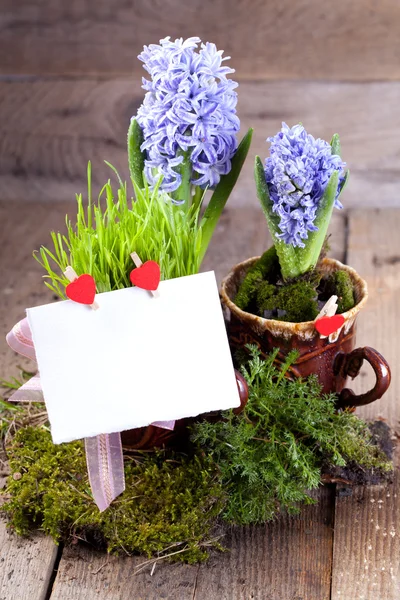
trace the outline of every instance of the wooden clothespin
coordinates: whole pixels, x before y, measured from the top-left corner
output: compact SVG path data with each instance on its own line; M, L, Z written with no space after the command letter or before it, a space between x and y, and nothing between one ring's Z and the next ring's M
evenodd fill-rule
M314 321L316 329L320 335L321 339L329 338L329 342L335 341L340 330L345 321L344 317L341 314L335 315L338 307L337 302L338 297L334 294L328 300Z
M338 297L339 296L333 295L332 295L323 307L318 315L315 320L317 320L325 316L331 316L335 315L338 307L337 303Z
M72 267L68 266L64 272L64 274L70 283L66 288L66 295L72 300L80 303L89 305L93 310L97 310L99 306L95 300L96 286L95 282L92 276L88 274L85 274L78 276Z
M150 292L154 297L158 297L159 293L157 289L160 279L160 266L154 261L146 261L144 264L136 252L132 252L130 255L134 263L137 268L132 271L130 275L130 280L134 285Z

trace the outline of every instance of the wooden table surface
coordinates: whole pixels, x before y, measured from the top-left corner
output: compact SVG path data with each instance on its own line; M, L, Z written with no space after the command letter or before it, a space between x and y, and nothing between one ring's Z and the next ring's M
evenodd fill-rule
M211 245L204 267L215 269L219 280L235 262L264 251L270 241L254 192L253 155L267 156L266 138L279 130L282 119L292 126L300 120L311 134L328 140L336 130L341 136L343 155L352 173L344 198L348 213L337 213L332 223L332 255L355 267L369 281L370 299L359 319L358 342L379 349L392 365L393 383L385 398L358 411L365 419L383 418L399 432L398 396L400 381L396 365L400 341L397 331L400 248L400 171L399 167L400 145L400 3L396 0L323 3L319 0L236 0L191 0L72 0L3 0L0 13L0 231L0 378L17 374L17 364L29 365L7 349L3 336L24 313L24 308L53 300L41 281L41 268L31 257L32 250L49 241L49 229L62 227L66 210L75 215L74 194L85 189L84 177L87 160L92 160L93 190L98 191L111 174L103 160L108 159L126 178L126 130L143 99L141 63L136 58L142 47L166 36L186 38L195 34L225 50L240 86L238 108L242 133L250 126L255 128L251 153ZM397 471L393 485L371 488L354 488L351 495L339 485L321 488L319 505L305 508L297 518L282 517L269 525L226 531L230 553L214 555L202 566L158 565L151 577L149 570L133 577L133 570L143 559L107 557L82 547L56 548L51 540L38 535L26 541L9 535L0 519L0 600L129 600L171 598L179 600L396 600L400 599L399 482ZM374 382L367 367L353 384L356 391L366 390Z
M199 566L158 564L151 576L149 569L134 576L133 569L145 559L138 557L110 557L82 546L56 547L50 539L38 534L27 540L8 534L4 522L0 521L0 600L123 600L127 599L230 600L397 600L400 596L400 480L396 469L394 484L367 488L355 487L351 492L342 486L325 486L318 492L319 504L306 508L296 517L281 516L275 522L260 526L226 529L226 541L230 549L228 553L212 555L207 563ZM393 384L383 399L358 411L366 419L384 418L398 433L400 410L398 400L400 380L396 364L400 341L397 331L400 249L400 209L355 209L345 213L336 213L332 223L332 255L347 262L368 280L370 296L367 307L359 318L358 345L370 345L383 353L393 367ZM62 228L65 211L74 214L75 204L61 202L57 204L33 203L0 203L1 277L0 330L0 374L5 377L17 374L17 364L22 364L5 345L4 336L14 323L23 316L25 307L51 301L51 296L41 281L41 269L31 256L31 250L49 241L49 230ZM215 268L219 280L235 262L261 252L270 242L265 223L257 208L234 207L225 210L204 265L204 269ZM372 375L366 367L352 386L359 392L372 385Z

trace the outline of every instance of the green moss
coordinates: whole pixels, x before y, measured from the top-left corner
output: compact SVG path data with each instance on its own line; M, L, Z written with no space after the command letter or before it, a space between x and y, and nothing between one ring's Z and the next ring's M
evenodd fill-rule
M338 296L338 313L342 313L354 307L355 301L352 281L348 272L343 270L336 271L329 277L327 286L330 291L330 295L334 294Z
M259 304L259 314L264 317L264 311L277 311L277 319L290 322L301 322L314 320L318 313L317 293L313 284L306 281L299 281L285 285L280 288L276 288L276 293L266 298L261 302L262 298L258 294Z
M276 286L272 284L268 283L268 281L261 281L258 286L256 296L257 305L261 311L260 313L262 316L263 312L262 306L263 308L265 304L275 293L276 291Z
M279 369L275 365L277 350L264 360L254 348L249 347L253 357L242 368L249 386L249 403L239 416L228 410L218 422L203 421L193 427L192 455L168 451L125 455L126 490L101 514L93 501L87 474L83 442L54 445L47 427L26 427L28 417L36 419L38 413L29 414L30 408L18 407L18 423L10 403L5 403L1 415L8 424L14 423L18 430L7 447L12 476L5 491L6 502L2 508L8 515L11 529L22 535L39 528L56 540L85 539L113 552L124 551L160 557L175 553L169 559L195 562L206 559L208 546L220 547L214 536L214 527L221 514L228 522L240 524L260 522L273 518L280 510L296 512L302 504L311 502L309 490L320 485L322 469L341 467L377 474L391 472L392 465L377 446L367 425L350 412L336 413L334 396L323 396L316 377L291 380L285 376L296 356L293 352Z
M320 280L320 274L316 271L311 271L307 273L299 280L288 282L283 285L279 285L280 269L275 247L272 247L264 253L248 272L240 286L235 299L236 305L243 310L265 317L265 312L270 313L267 317L292 322L300 322L312 320L318 315L317 290Z
M212 460L199 455L192 458L182 455L162 452L139 455L134 458L126 458L125 468L126 490L101 514L92 499L87 473L84 450L81 441L54 446L49 433L45 428L26 427L18 431L9 449L11 473L19 473L23 476L18 479L10 477L6 493L12 497L2 508L9 516L11 528L20 534L27 534L32 528L40 528L57 541L77 536L81 538L90 537L95 532L97 540L101 539L109 551L118 551L122 548L131 553L141 553L150 556L161 553L168 548L168 552L183 551L172 558L189 562L195 562L206 558L212 527L225 502L225 495L216 475Z
M256 298L258 286L264 280L268 280L272 283L271 275L273 275L279 268L279 264L275 247L273 246L265 252L263 254L260 258L249 270L241 284L235 298L235 303L241 310L246 310Z

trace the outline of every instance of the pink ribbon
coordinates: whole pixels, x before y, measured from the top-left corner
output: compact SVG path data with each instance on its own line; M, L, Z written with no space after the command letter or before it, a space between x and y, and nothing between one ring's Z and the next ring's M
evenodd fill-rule
M122 446L120 432L108 434L103 434L85 439L85 446L88 474L94 500L100 511L104 511L109 506L113 500L125 490L124 468ZM8 345L16 352L32 360L36 361L35 349L29 324L27 318L25 318L16 324L6 337ZM35 402L44 400L39 373L38 373L11 395L10 400L24 402ZM176 421L161 421L152 423L152 425L173 431Z

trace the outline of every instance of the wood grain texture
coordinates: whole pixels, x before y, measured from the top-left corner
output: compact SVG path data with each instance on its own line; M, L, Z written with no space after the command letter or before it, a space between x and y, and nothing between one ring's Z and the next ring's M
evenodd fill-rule
M374 347L385 356L392 368L392 383L386 395L379 401L358 409L358 414L369 420L380 418L385 419L393 429L400 433L400 373L397 367L400 350L400 341L396 328L399 322L399 299L400 279L399 275L400 255L400 210L385 210L367 211L357 210L350 212L348 233L349 239L347 262L356 269L367 282L369 293L368 303L360 316L357 338L357 345L368 345ZM354 389L358 392L365 391L374 385L374 377L369 366L365 365L360 375L354 382Z
M41 0L33 5L30 0L3 0L0 21L0 72L14 74L73 74L110 75L140 72L140 63L135 58L145 44L154 43L168 35L174 38L197 35L215 43L229 55L240 79L297 79L376 80L400 78L400 46L398 32L400 25L400 6L396 0L382 0L379 5L368 0L353 2L338 0L333 7L317 0L282 0L278 3L264 0L214 0L210 3L199 0L183 3L179 0L116 0L111 3L106 0L90 0L65 3L61 0Z
M107 159L127 178L126 134L130 117L135 114L143 98L139 77L104 81L80 80L21 81L0 82L0 198L11 201L67 200L86 188L86 166L89 159L93 162L94 189L99 191L105 181L113 175L103 161ZM241 119L243 133L250 126L255 128L253 143L241 176L230 200L233 205L257 205L253 175L254 154L266 157L269 146L264 139L279 130L282 120L291 125L301 121L315 136L329 140L335 131L341 134L343 156L351 171L350 183L343 195L345 206L389 207L399 205L400 167L400 115L398 108L400 97L400 82L355 84L299 81L300 82L244 83L240 86L238 112Z
M332 593L331 600L397 600L400 596L400 513L399 509L400 493L400 479L398 471L393 485L368 488L358 487L353 490L352 495L348 495L348 489L339 487L337 493L335 517L334 554L332 578Z
M332 587L332 600L362 599L397 600L400 594L400 513L399 509L400 493L400 478L397 466L393 485L368 488L356 487L349 496L349 490L338 488L336 501L334 553ZM399 407L400 379L397 365L400 348L397 330L399 315L398 309L400 246L398 233L400 225L400 211L365 211L357 210L350 212L347 262L366 278L369 289L369 301L360 317L357 339L357 346L369 345L374 347L386 357L392 367L393 382L386 395L379 401L359 409L357 414L369 420L383 418L399 433ZM352 386L357 392L365 391L375 383L370 368L364 367Z
M21 365L30 370L34 367L34 363L12 352L6 343L5 336L15 323L25 317L25 308L42 304L53 301L50 291L44 286L42 279L44 272L40 265L32 257L33 250L38 249L41 244L48 244L50 240L50 233L52 229L63 231L65 219L65 213L69 212L75 215L76 209L74 203L60 203L56 205L39 203L32 205L17 204L13 205L0 202L0 237L1 241L0 260L0 280L2 284L0 291L0 376L5 378L18 375L17 365Z
M193 600L198 566L179 564L171 565L165 564L156 566L152 576L150 567L135 576L135 569L146 559L142 557L108 556L104 553L96 552L87 547L77 546L65 549L61 560L51 594L51 600L123 600L127 599L138 600L158 600L162 599Z
M225 541L229 549L229 553L219 554L214 553L207 564L198 566L159 564L151 576L151 565L136 576L133 571L145 560L141 557L109 557L80 546L64 550L50 600L98 600L121 600L125 598L148 600L180 598L178 600L241 600L248 597L257 600L291 600L295 597L310 600L329 600L333 535L333 520L334 490L330 487L325 487L316 494L319 499L319 504L303 509L300 515L295 517L282 517L265 526L227 529Z
M48 587L57 555L57 548L51 539L40 535L27 539L8 533L4 522L0 520L0 600L45 600Z
M319 501L317 505L303 508L299 516L294 517L280 516L276 521L263 526L242 528L234 528L231 533L230 550L229 554L214 556L206 565L201 565L196 585L196 592L193 600L242 600L246 598L257 600L292 600L296 599L319 600L330 600L330 586L333 534L333 488L326 486L318 491Z

